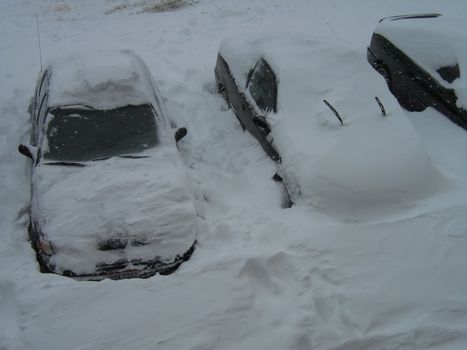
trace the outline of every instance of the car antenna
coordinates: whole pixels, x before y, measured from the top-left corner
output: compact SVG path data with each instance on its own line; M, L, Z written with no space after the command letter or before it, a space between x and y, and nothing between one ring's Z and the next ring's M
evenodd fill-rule
M38 42L39 53L40 63L40 67L42 71L42 58L41 45L40 34L39 23L38 14L36 10L36 24L37 28Z
M322 101L328 106L340 122L343 127L344 125L343 121L342 119L337 111L328 101L324 100Z
M384 117L387 115L384 106L378 97L375 96L375 99L379 106L381 110L383 118Z

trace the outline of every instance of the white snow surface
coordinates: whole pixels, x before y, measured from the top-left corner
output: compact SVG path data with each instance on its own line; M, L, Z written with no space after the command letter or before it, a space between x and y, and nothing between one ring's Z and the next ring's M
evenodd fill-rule
M467 57L467 18L458 15L462 12L457 15L444 15L434 18L428 18L392 20L391 19L385 20L378 24L375 31L388 39L430 74L437 79L439 83L447 88L454 89L458 98L457 105L463 108L467 108L467 63L465 58ZM458 64L461 76L450 83L442 78L437 71L440 68Z
M294 202L302 200L346 220L365 220L378 215L387 215L392 211L406 212L408 208L416 206L419 201L443 188L445 181L425 151L416 132L376 71L370 66L361 52L334 38L327 37L315 39L311 34L290 33L262 35L252 39L238 38L227 38L221 45L220 51L241 89L246 86L245 76L254 67L257 60L262 57L273 67L278 83L277 113L258 112L265 115L271 126L271 137L282 159L280 170L287 182ZM330 101L342 115L344 122L343 128L322 100ZM387 116L383 118L374 96L378 96L387 109ZM244 93L253 101L246 88Z
M221 38L270 31L310 32L313 36L335 36L352 44L364 58L371 35L379 18L404 13L436 12L450 15L466 13L466 1L300 0L289 2L278 0L201 0L179 10L162 13L137 13L138 0L126 1L132 8L112 11L125 0L42 0L5 0L0 3L0 80L0 161L1 195L0 226L0 349L194 349L259 349L406 350L410 349L463 350L467 348L467 199L467 156L467 133L431 108L421 113L406 113L430 159L448 184L402 215L379 216L378 222L346 222L301 203L289 209L281 209L281 187L269 179L277 169L252 136L243 132L234 115L215 92L213 69ZM40 67L37 51L36 11L39 16L43 61L71 52L101 49L131 49L140 54L153 72L164 98L168 115L190 131L179 145L193 183L200 215L198 245L191 259L172 275L140 280L85 282L39 272L34 253L26 237L30 199L30 168L28 160L16 153L17 144L29 140L30 123L27 108ZM349 114L335 102L351 129L356 113ZM121 176L139 183L141 174L126 175ZM347 59L337 54L335 59L345 66Z
M49 106L84 105L98 109L111 109L123 106L144 104L149 100L153 100L152 94L148 94L152 89L150 81L144 71L140 58L130 50L122 50L118 51L96 51L83 54L79 52L51 60L47 63L47 67L52 73L51 83L49 89Z
M77 274L90 274L95 272L97 264L112 263L126 257L130 261L135 259L152 260L156 258L164 262L171 262L179 255L183 255L193 245L197 233L193 191L187 178L185 169L172 139L163 135L160 139L161 143L141 154L149 158L132 159L115 157L106 160L86 162L86 167L69 167L49 165L45 162L36 167L33 176L35 187L32 200L32 209L35 215L34 219L59 252L50 259L59 272L70 270ZM145 245L133 247L129 243L123 254L113 251L98 251L98 243L109 239L126 239L145 243Z

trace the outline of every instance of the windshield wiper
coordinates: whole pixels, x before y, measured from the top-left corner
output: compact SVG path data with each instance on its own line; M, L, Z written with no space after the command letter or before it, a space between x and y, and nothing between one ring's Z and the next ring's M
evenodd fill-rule
M150 157L151 156L143 155L139 155L141 156L135 155L116 155L118 156L105 157L93 159L93 161L97 161L106 160L112 158L118 157L119 158L135 159L146 158Z
M73 110L93 110L93 111L97 110L97 109L91 106L82 104L72 104L68 105L64 105L57 107L56 107L52 109L68 110L72 109Z
M81 167L85 167L85 164L77 162L62 161L59 161L55 162L48 162L43 164L47 165L51 165L66 166L72 166Z
M112 157L100 157L102 158L98 158L91 160L93 161L97 161L106 160Z
M143 155L121 155L117 157L122 158L128 158L132 159L147 158L151 156Z

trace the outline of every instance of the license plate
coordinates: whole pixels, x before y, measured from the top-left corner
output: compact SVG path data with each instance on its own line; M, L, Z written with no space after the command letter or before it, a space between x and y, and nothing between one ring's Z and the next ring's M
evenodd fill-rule
M140 271L138 270L128 270L130 271L126 271L111 273L107 274L106 277L113 280L117 280L134 278L138 278L139 276Z

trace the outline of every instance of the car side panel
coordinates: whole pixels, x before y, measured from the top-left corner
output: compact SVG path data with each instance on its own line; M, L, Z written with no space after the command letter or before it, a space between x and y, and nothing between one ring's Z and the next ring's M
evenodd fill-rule
M406 100L410 98L412 99L416 98L425 106L430 105L425 97L426 91L425 91L411 79L411 75L414 75L417 70L412 63L411 65L407 56L405 55L384 37L378 34L373 34L370 47L370 50L373 54L375 58L374 65L382 64L387 67L391 75L392 85L390 88L391 92L400 100L402 99Z
M368 60L374 67L381 63L387 66L391 74L392 82L391 92L400 100L404 100L415 99L425 107L429 106L433 107L459 125L465 128L467 127L467 121L463 120L461 116L463 112L456 106L457 97L452 89L446 89L434 78L399 49L383 36L375 33L372 37L371 44L368 51ZM416 106L409 106L409 110L416 110Z
M280 156L271 143L267 139L263 129L257 127L253 121L254 117L265 119L261 116L257 115L253 107L247 101L244 94L244 88L238 86L235 79L231 73L227 63L219 53L217 60L215 71L216 83L218 91L220 92L220 86L225 90L225 96L229 104L243 127L246 129L257 139L268 156L277 161L280 160Z

